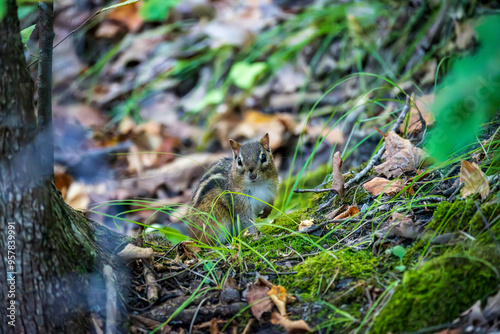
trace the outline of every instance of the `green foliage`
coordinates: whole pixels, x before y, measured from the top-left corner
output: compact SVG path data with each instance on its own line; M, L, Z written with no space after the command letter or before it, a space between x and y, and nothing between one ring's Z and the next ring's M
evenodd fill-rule
M297 273L290 284L291 287L313 294L317 289L324 290L328 285L328 279L332 279L335 272L338 270L338 279L348 278L361 279L367 279L373 276L377 271L377 265L382 257L375 258L369 250L354 252L348 250L336 253L326 252L322 252L315 256L309 258L302 264L296 267Z
M199 112L205 108L206 106L213 105L217 105L223 102L225 94L222 88L218 88L220 89L214 89L208 92L207 93L199 103L191 110L190 111L195 113Z
M0 20L3 19L4 16L7 10L7 7L6 0L0 0Z
M179 0L146 0L141 8L139 12L143 19L150 22L155 21L162 21L166 18L168 14L170 9L176 6L179 2Z
M36 24L34 24L22 30L20 34L21 34L22 43L25 44L26 44L35 28Z
M379 333L414 331L435 325L452 321L478 300L486 297L497 288L498 278L492 268L481 261L474 258L456 254L455 256L443 256L424 264L420 269L405 272L402 282L397 286L391 299L378 315L370 332Z
M296 230L298 225L300 224L301 220L305 219L306 214L306 210L298 210L288 214L284 214L274 219L271 224L267 224L260 227L260 231L265 234L279 234L287 231L284 229Z
M233 65L229 74L229 78L234 84L240 88L245 89L252 88L259 76L267 70L267 65L262 62L258 62L251 64L243 62L238 62Z
M500 64L498 60L500 52L500 35L495 32L500 31L500 16L494 16L483 20L477 28L478 38L480 46L475 54L456 61L451 71L444 80L436 95L432 110L436 117L436 127L426 145L430 154L440 161L444 161L455 151L463 148L475 140L475 135L481 124L493 115L500 106Z

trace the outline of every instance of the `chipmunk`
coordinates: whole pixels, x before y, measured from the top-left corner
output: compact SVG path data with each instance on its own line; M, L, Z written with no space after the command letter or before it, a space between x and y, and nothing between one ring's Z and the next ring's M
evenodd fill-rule
M233 158L225 158L219 161L204 174L192 196L190 208L188 213L190 236L205 243L213 244L217 242L226 243L229 236L235 236L248 227L251 233L255 232L254 220L257 216L264 218L268 216L272 210L272 205L277 195L278 187L278 174L270 148L269 136L267 132L259 141L251 141L241 144L234 140L228 139L233 152Z

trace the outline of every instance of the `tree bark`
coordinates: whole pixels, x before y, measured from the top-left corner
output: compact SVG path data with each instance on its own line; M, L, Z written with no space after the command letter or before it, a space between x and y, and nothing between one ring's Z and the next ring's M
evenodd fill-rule
M0 0L6 2L6 13L0 20L0 278L0 333L38 333L85 332L87 325L84 315L90 312L100 315L104 314L106 294L101 272L102 265L108 263L114 266L121 266L111 257L120 242L125 242L124 238L86 219L83 215L66 205L54 185L51 176L42 170L43 139L37 126L33 103L34 86L26 67L21 40L15 0ZM104 240L104 244L98 243L97 239Z

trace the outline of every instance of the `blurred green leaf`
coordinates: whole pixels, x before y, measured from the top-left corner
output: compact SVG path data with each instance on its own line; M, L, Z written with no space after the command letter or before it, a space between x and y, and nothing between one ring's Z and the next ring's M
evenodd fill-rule
M0 20L3 19L3 18L5 14L7 9L6 4L6 0L0 0Z
M30 14L36 11L37 9L37 5L20 5L18 8L18 17L20 21Z
M161 232L171 243L176 244L183 241L188 240L188 237L182 234L178 231L170 227L163 227L158 231Z
M176 7L180 0L146 0L140 9L139 13L145 21L163 21L167 16L170 8Z
M231 81L240 88L244 89L248 89L252 87L259 76L267 70L267 66L266 63L258 62L250 64L243 62L238 62L233 65L230 72L229 76Z
M22 30L20 34L21 34L22 43L25 44L26 44L35 28L36 24L34 24Z
M406 252L406 251L404 247L397 245L399 246L396 246L391 249L393 254L398 257L399 257L402 262L403 255L404 256Z
M209 91L200 102L190 111L195 113L200 111L204 108L209 105L213 105L220 104L224 99L224 91L221 89L216 89Z
M482 124L496 113L500 105L500 33L500 16L493 16L484 19L476 28L480 45L477 52L467 57L457 60L454 64L450 72L443 81L435 96L435 100L431 109L436 117L436 126L425 145L428 152L439 161L443 161L449 158L451 154L475 141L476 134Z
M403 272L406 268L406 266L404 265L398 265L400 266L396 266L395 269L400 272Z

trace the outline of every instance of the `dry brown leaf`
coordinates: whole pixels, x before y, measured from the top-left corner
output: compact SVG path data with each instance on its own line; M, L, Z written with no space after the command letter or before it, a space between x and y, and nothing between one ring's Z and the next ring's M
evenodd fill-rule
M375 235L380 238L384 238L393 236L397 236L409 239L416 239L420 236L421 232L421 228L417 227L414 223L412 219L400 213L396 212L392 214L391 220L386 223L384 227L376 231Z
M287 334L301 334L313 331L307 324L304 320L292 321L276 312L273 312L271 319L271 323L276 325L276 324L281 326L285 329Z
M140 29L144 22L142 18L139 13L139 9L140 3L135 3L115 8L108 15L108 19L118 22L122 24L127 27L130 32L135 32ZM127 0L123 0L119 2L123 2Z
M325 216L326 219L332 219L337 216L339 212L344 212L348 207L347 205L343 205L343 206L337 208L332 211Z
M209 330L210 334L220 334L221 332L219 330L218 326L218 322L216 318L212 318L210 322L210 326Z
M423 150L412 145L410 141L402 138L393 131L390 131L385 138L386 146L386 151L385 153L386 161L374 168L377 173L386 175L389 178L401 176L403 173L418 169L427 156Z
M460 183L464 182L465 183L461 191L461 196L465 198L470 196L478 192L483 200L485 198L489 195L490 191L489 183L486 177L477 164L463 160L461 162L460 179Z
M131 244L127 244L124 249L120 252L119 251L118 256L122 259L126 261L137 259L147 259L151 257L153 253L153 249L151 248L142 248Z
M74 179L71 175L67 174L65 170L61 166L57 165L55 165L54 172L54 181L56 188L60 191L63 198L64 199L66 199L68 190Z
M90 203L89 193L86 187L83 183L78 182L74 182L70 184L70 185L67 191L66 198L65 200L67 204L76 209L83 209L87 208Z
M215 125L218 138L225 146L227 142L227 138L244 139L260 138L268 131L270 138L270 146L272 150L275 150L282 146L286 134L295 127L295 123L293 119L290 115L282 114L267 114L254 110L250 110L245 115L241 121L236 121L233 117L226 115L218 119L223 123ZM227 126L223 124L227 122Z
M248 302L251 307L251 311L255 318L260 321L263 313L269 312L272 310L273 302L269 299L268 294L270 288L264 285L253 283L244 291L244 295Z
M391 181L387 179L379 177L376 177L363 185L364 189L372 194L372 195L377 196L383 192L384 194L388 195L393 196L400 192L403 187L403 180L398 179L398 180Z
M343 162L339 152L334 153L333 162L332 183L332 188L341 196L339 197L343 197L344 193L344 178L341 172L342 161Z
M337 220L338 219L344 219L352 217L354 217L360 213L360 211L358 207L356 206L349 206L346 211L345 211L333 218L333 219Z
M302 220L298 227L298 230L301 231L314 225L313 220L304 220L303 222Z
M408 128L408 133L419 132L422 128L422 124L419 115L419 111L425 121L427 126L435 122L435 118L433 113L430 110L434 100L434 94L429 94L415 98L415 105L417 106L412 105L410 111L410 118ZM404 130L404 122L399 128L402 133Z
M281 315L285 316L286 314L286 309L287 297L286 290L284 287L280 286L273 286L269 292L267 294L271 299L278 309Z

